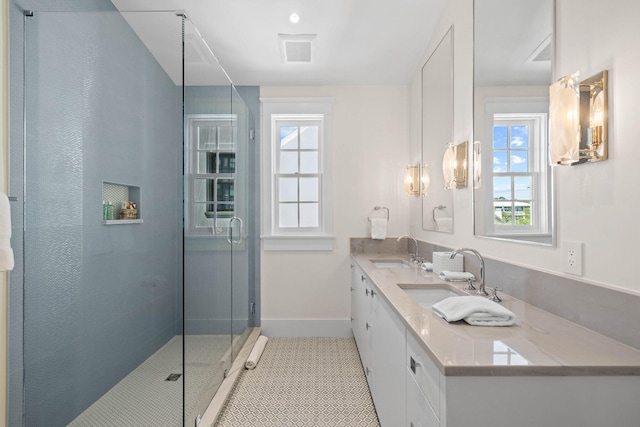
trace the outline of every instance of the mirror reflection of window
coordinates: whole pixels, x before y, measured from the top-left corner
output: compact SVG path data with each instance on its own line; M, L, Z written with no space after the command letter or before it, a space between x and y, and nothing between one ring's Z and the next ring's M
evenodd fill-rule
M537 233L542 234L547 232L547 224L544 219L548 187L537 183L545 181L539 176L547 170L546 160L547 134L544 130L547 125L547 115L542 113L505 113L501 114L493 114L492 127L491 155L486 160L491 162L491 167L484 169L491 171L485 182L492 187L486 191L492 195L492 203L485 206L490 212L486 212L485 218L491 219L492 224L487 226L487 231L494 234L525 233Z
M555 0L541 0L534 2L523 0L476 0L474 4L474 137L478 142L474 149L474 215L474 233L481 236L553 246L553 192L552 173L548 163L548 142L549 86L552 82Z

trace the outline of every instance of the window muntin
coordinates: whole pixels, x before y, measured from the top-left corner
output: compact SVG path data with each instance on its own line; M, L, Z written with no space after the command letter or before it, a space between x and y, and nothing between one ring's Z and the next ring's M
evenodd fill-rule
M535 226L537 219L536 211L537 198L533 189L534 175L534 165L532 161L533 154L531 148L536 144L532 144L531 138L534 134L533 123L529 120L522 120L502 118L494 118L493 135L493 222L495 226Z
M187 235L208 235L215 234L226 235L223 230L229 226L229 221L235 214L236 207L235 203L237 138L237 121L235 115L188 116L187 154L188 158L186 175L188 184L186 203L186 221Z
M315 232L322 231L322 178L321 167L322 127L323 123L322 116L311 118L306 115L300 118L294 116L284 117L273 116L274 142L274 184L275 202L273 207L276 231L282 233Z

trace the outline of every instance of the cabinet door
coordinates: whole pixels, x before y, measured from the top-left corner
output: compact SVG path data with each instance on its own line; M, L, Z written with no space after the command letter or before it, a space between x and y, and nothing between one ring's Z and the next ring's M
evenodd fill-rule
M368 381L372 378L371 374L372 368L370 359L372 351L371 346L370 327L371 323L370 318L370 286L366 277L358 266L354 265L352 272L352 290L351 295L352 299L351 306L352 312L351 316L352 320L352 329L359 353L362 364Z
M406 352L405 333L405 328L396 315L374 288L371 298L371 303L373 314L372 336L373 358L373 368L375 387L373 391L374 401L380 422L382 427L391 427L402 426L406 424L405 377L405 356Z
M402 424L410 427L439 427L439 421L432 409L427 399L420 389L411 373L407 369L406 380L406 399L407 407L406 411L407 417L406 424Z

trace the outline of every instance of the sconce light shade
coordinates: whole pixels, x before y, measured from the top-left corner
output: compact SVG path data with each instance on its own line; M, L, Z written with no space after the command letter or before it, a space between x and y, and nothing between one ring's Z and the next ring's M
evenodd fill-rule
M474 141L473 146L473 162L474 184L474 189L481 189L481 174L482 176L481 169L482 162L481 149L481 141Z
M579 155L579 143L580 139L579 120L579 86L578 81L579 73L577 72L571 75L563 77L550 87L550 139L549 143L550 151L551 163L555 165L569 165L578 161Z
M608 142L607 138L608 130L608 73L606 70L578 83L578 72L564 77L550 87L550 160L552 165L573 165L604 160L608 159Z
M420 170L419 166L408 165L405 172L404 182L405 194L408 196L414 196L416 197L420 195Z
M429 167L428 165L424 165L422 169L422 176L421 180L422 188L422 193L423 197L428 195L429 193L429 189L431 180L430 178L429 171Z
M466 187L467 183L467 172L468 168L467 161L467 154L468 142L466 141L456 145L452 143L448 143L443 158L443 176L446 189L452 189Z

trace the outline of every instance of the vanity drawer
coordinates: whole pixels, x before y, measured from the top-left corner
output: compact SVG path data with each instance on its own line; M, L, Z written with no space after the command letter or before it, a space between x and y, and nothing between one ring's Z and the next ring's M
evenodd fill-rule
M440 373L438 369L421 347L411 331L407 331L407 352L406 359L408 373L415 381L417 385L428 400L436 415L439 417L440 401Z
M438 418L435 414L431 405L418 386L410 370L407 370L407 427L438 427L440 423Z

